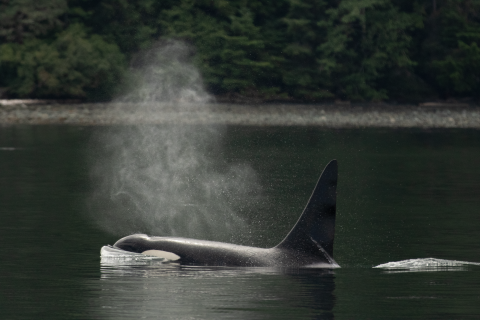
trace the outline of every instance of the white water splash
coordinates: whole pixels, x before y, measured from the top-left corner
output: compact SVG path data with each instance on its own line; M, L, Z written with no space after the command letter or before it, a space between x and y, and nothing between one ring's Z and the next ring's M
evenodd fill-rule
M154 256L144 255L145 254L131 252L115 248L111 246L103 246L100 251L101 265L105 267L112 266L124 266L147 265L169 263L170 261L164 258Z
M390 272L409 272L432 271L460 271L465 270L467 266L475 265L480 267L480 263L463 261L454 260L450 260L431 258L422 258L418 259L411 259L393 262L390 262L383 264L378 265L373 268L379 268L386 269Z

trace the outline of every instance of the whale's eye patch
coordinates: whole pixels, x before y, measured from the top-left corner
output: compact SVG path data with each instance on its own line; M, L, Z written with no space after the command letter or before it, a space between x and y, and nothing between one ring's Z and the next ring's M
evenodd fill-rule
M180 256L177 255L171 252L164 251L160 250L149 250L142 252L142 254L150 256L154 256L163 258L171 261L175 261L180 259Z

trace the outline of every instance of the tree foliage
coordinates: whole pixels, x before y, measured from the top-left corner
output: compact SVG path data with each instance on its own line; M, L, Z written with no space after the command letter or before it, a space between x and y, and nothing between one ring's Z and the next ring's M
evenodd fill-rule
M260 91L265 94L274 93L279 90L271 85L264 85L271 73L275 72L274 57L267 54L265 41L261 28L254 23L255 14L244 3L232 1L201 1L187 0L163 12L161 18L162 31L165 36L185 40L193 44L197 49L196 61L211 91L215 93L222 93L235 92L245 94Z
M35 1L29 0L0 0L0 37L8 42L23 43L24 40L48 33L51 29L63 25L59 16L65 12L67 8L67 4L65 0Z
M465 94L480 97L480 1L476 0L458 1L460 0L447 0L437 13L431 23L434 24L438 31L437 36L429 45L431 51L436 50L437 52L431 54L435 58L425 64L425 69L434 76L435 85L438 87L445 97Z
M391 98L470 97L480 95L480 0L281 0L270 2L255 0L164 0L69 0L0 0L0 87L6 87L10 97L69 97L93 99L105 99L113 95L127 68L126 61L133 61L137 52L147 50L168 39L181 40L193 48L194 60L210 93L224 95L260 96L266 99L295 99L307 101L321 101L327 99L347 99L357 101L377 101Z
M107 43L98 35L87 36L81 24L74 24L55 36L55 41L47 42L34 38L26 40L22 43L8 43L0 45L0 56L2 76L2 80L8 83L9 91L13 96L24 97L84 98L88 96L99 99L105 98L105 93L110 91L119 81L124 63L124 58L116 45Z

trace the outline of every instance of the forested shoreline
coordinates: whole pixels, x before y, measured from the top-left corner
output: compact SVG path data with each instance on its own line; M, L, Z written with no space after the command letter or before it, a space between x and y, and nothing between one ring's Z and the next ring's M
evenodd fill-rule
M139 0L135 1L119 0L0 0L0 97L17 98L78 99L89 101L109 100L123 90L137 64L139 53L174 40L185 41L190 49L188 56L199 69L209 93L226 98L251 97L266 101L294 101L319 102L338 99L353 101L393 101L412 102L437 99L478 100L480 96L480 0L421 0L413 1L391 0L288 0L266 1L185 0L171 1Z

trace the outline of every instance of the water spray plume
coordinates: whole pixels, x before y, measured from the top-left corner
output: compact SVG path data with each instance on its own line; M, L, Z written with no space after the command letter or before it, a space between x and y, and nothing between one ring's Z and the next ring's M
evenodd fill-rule
M167 236L179 236L227 241L241 241L247 227L238 213L243 210L250 210L258 196L260 189L255 171L246 164L229 164L223 157L221 145L225 128L220 125L192 125L173 123L160 125L136 125L111 127L101 130L92 140L91 173L94 188L89 199L89 211L102 228L118 236L136 232ZM116 100L123 109L130 107L141 108L150 112L175 111L180 112L194 108L208 111L211 98L204 90L199 72L189 61L192 49L180 42L168 42L136 57L133 62L135 84L131 90Z

